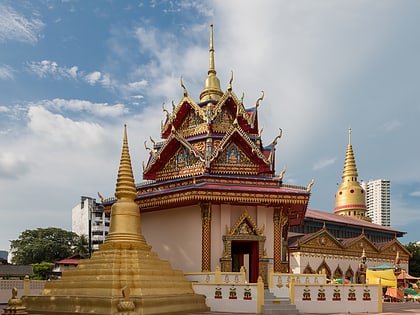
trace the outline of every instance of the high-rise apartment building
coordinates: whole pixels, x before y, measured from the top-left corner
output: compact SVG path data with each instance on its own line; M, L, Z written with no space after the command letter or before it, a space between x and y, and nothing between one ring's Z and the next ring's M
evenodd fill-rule
M72 231L79 235L85 235L88 237L89 245L89 252L91 252L99 249L99 244L103 243L109 230L110 218L104 211L104 207L101 203L97 203L94 198L82 196L80 204L79 204L72 209Z
M391 218L390 214L391 210L390 201L390 179L378 179L376 180L370 180L363 185L366 191L366 197L367 215L371 218L373 223L384 226L391 226Z

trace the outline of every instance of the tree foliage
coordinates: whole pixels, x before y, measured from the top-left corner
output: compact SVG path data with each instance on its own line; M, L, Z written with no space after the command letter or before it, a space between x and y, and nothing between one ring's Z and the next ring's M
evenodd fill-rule
M89 241L86 235L81 235L77 238L73 251L75 254L79 254L82 258L88 256L89 254Z
M412 254L412 256L409 260L409 271L410 275L417 277L420 277L420 246L415 243L410 243L405 246Z
M20 234L19 239L11 241L11 250L13 254L12 262L16 264L34 264L44 262L53 262L68 257L73 254L73 249L79 237L76 233L70 232L62 229L49 227L50 228L39 228L35 230L26 230Z
M34 274L32 278L36 280L46 280L49 274L51 274L54 264L47 262L40 262L42 263L38 263L32 264Z

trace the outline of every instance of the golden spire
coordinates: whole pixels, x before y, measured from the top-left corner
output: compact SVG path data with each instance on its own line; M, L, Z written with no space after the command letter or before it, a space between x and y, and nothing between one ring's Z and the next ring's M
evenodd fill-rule
M200 95L200 103L208 100L219 100L223 93L220 87L220 80L216 77L215 60L214 56L213 33L213 23L210 26L210 45L209 52L210 58L209 66L208 75L204 82L204 89Z
M132 167L127 138L126 125L124 125L124 133L123 144L116 186L115 195L117 202L112 205L109 232L104 245L105 246L111 242L116 241L140 242L141 245L147 246L143 236L141 233L140 214L139 207L135 200L137 196Z
M358 174L355 161L353 150L351 143L351 128L349 128L348 131L348 144L347 148L345 162L342 177L343 181L357 181Z
M353 150L351 142L351 127L348 130L348 142L342 177L342 182L337 191L335 197L335 204L334 213L341 215L350 216L365 220L370 221L370 218L366 216L366 208L365 191L358 181L358 174Z
M127 198L134 201L137 196L137 192L135 186L130 155L129 152L126 125L124 125L124 132L122 152L118 174L117 182L116 186L115 197L119 200L123 198Z

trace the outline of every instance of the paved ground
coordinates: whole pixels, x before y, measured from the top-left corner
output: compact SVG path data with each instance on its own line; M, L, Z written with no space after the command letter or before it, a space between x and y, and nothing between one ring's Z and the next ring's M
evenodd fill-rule
M383 312L379 313L370 313L368 314L385 315L394 315L405 314L420 315L420 303L410 302L403 303L383 303ZM253 313L235 313L213 312L206 312L204 313L189 313L184 315L256 315ZM299 315L319 315L319 313L299 313ZM368 313L350 313L353 315L365 315ZM349 315L349 313L336 313L333 315ZM327 313L330 315L332 314Z
M383 303L383 312L379 313L371 313L369 314L384 315L394 315L405 314L420 315L420 303L416 302L407 302L403 303ZM205 312L201 313L188 313L184 315L255 315L255 313L236 313L214 312ZM8 306L5 304L0 304L0 314L3 314L3 308ZM298 315L319 315L319 313L301 313ZM366 313L350 313L353 315L366 315ZM337 313L334 315L348 315L348 313Z

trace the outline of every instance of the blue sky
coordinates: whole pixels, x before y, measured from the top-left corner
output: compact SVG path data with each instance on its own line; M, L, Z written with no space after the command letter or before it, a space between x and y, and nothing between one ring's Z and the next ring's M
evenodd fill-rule
M227 88L232 70L234 74L233 91L240 97L244 92L244 104L252 108L264 89L265 96L259 111L264 143L269 145L282 127L283 135L277 146L277 172L286 167L285 182L305 186L314 178L310 208L333 212L335 192L340 182L347 144L347 128L352 127L352 141L360 180L387 178L391 179L392 227L409 233L400 241L404 243L420 240L418 228L420 221L420 153L418 121L420 117L419 88L420 58L420 1L309 1L71 1L5 1L0 2L0 194L2 202L0 208L0 249L9 249L9 240L16 239L23 230L52 226L71 230L71 210L79 201L81 195L96 197L98 192L105 196L113 196L120 153L123 125L127 123L130 149L136 181L141 182L142 162L148 158L142 143L151 136L159 140L160 123L164 118L162 103L169 109L173 100L177 104L182 97L181 75L191 97L197 100L207 74L209 25L214 24L216 68L223 89Z

